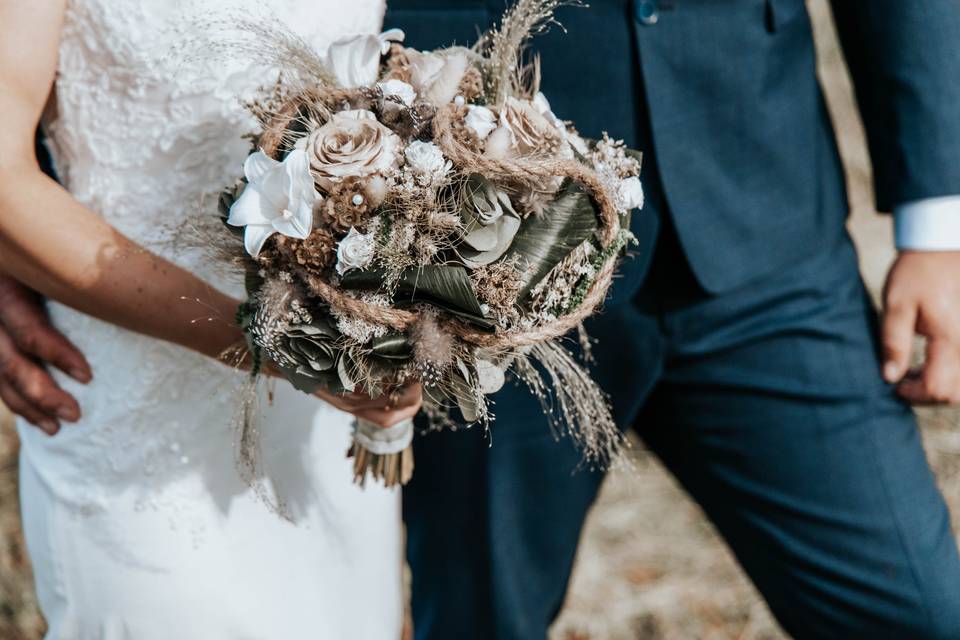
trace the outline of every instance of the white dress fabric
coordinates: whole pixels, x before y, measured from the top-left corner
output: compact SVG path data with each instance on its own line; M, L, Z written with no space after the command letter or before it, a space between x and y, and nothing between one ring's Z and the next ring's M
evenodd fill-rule
M88 387L58 378L80 401L84 418L50 438L31 426L19 424L24 525L41 606L49 624L48 638L68 640L228 640L301 639L397 640L402 628L402 556L398 492L370 485L364 491L351 484L348 416L277 381L264 407L262 456L266 475L289 520L280 517L242 480L235 465L236 418L242 374L181 348L126 331L58 305L51 305L52 320L89 356L95 379ZM177 56L178 41L210 39L211 52L217 49L216 38L198 27L197 12L213 17L273 15L321 50L337 37L379 31L384 9L382 0L69 0L62 36L56 92L58 113L48 132L58 174L76 198L140 244L171 257L215 285L227 288L198 258L173 252L168 232L195 211L202 194L215 193L238 177L249 145L240 137L253 126L239 98L277 77L240 56Z

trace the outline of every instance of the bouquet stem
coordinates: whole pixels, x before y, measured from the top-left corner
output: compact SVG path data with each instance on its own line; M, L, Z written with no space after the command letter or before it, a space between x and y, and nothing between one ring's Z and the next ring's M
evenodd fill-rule
M354 480L359 486L364 486L368 476L372 476L375 481L380 481L387 487L405 485L412 477L414 466L412 443L414 429L413 420L407 420L391 427L385 429L359 418L354 425L353 441L347 455L353 459Z

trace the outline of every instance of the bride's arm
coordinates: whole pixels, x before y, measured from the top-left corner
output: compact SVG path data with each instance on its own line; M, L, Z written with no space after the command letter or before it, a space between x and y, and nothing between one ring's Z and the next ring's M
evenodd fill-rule
M40 170L34 152L34 132L54 81L65 0L6 0L0 3L0 214L0 269L50 298L111 323L217 357L244 338L233 320L238 303L188 272L135 244L81 204ZM399 399L373 399L360 395L336 396L322 392L316 394L339 408L386 427L415 414L420 404L420 388L414 385Z
M0 268L48 297L125 328L176 343L214 357L242 339L242 334L232 321L237 302L182 269L135 244L82 205L56 183L41 172L34 155L34 132L54 79L63 10L63 0L40 2L13 0L0 4L0 165Z

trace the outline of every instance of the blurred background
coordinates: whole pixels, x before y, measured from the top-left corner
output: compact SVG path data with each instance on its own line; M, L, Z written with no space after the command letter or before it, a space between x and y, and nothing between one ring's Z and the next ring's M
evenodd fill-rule
M700 510L683 493L659 464L639 447L635 446L636 471L611 474L588 521L564 612L552 629L551 640L702 640L771 640L785 637ZM875 296L879 294L885 274L894 257L891 219L875 213L870 184L870 168L862 127L857 114L826 0L808 0L817 38L821 77L838 133L847 173L852 211L850 228L860 249L862 271ZM21 537L16 479L18 442L9 416L2 411L0 431L0 640L38 640L45 628L36 608L29 564ZM952 511L956 528L960 509L960 413L948 410L923 410L920 417L927 452Z

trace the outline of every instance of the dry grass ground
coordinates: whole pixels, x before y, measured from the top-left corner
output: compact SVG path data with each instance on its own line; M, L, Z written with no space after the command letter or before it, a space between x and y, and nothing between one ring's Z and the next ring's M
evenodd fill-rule
M566 609L552 632L553 640L631 640L638 639L767 640L783 637L765 607L703 515L653 459L638 450L637 473L611 476L587 524ZM864 276L876 292L893 255L889 218L876 216L868 187L870 170L862 134L824 0L808 0L814 15L821 52L822 76L837 124L851 187L851 197L854 214L850 224L861 250ZM7 418L0 437L0 637L4 640L35 640L42 635L43 624L37 612L28 565L19 528L16 483L16 438ZM960 514L960 432L952 412L927 412L922 416L923 430L929 456L954 514Z

